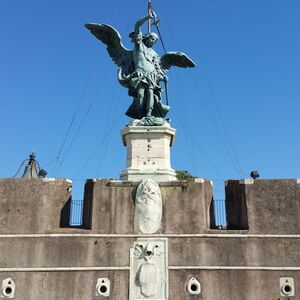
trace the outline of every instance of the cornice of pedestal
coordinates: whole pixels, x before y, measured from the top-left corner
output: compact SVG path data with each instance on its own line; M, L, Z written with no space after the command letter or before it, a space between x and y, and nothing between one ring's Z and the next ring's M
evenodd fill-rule
M156 181L167 181L165 182L172 181L176 181L176 174L174 170L172 169L166 169L148 170L130 169L130 168L122 171L120 175L121 180L132 181L140 181L144 179L152 179Z
M126 127L121 130L122 141L125 147L126 145L126 141L125 136L129 134L143 134L147 135L148 133L155 134L165 134L170 136L171 137L170 146L172 146L173 142L174 142L176 133L176 129L171 127L169 123L167 122L166 121L164 126L146 126L136 125L139 120L135 120L131 122L126 126Z

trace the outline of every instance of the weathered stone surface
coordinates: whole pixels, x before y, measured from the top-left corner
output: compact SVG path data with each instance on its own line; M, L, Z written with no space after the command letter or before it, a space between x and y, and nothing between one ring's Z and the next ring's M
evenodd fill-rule
M81 272L16 272L12 273L0 272L0 281L7 277L12 277L16 285L15 300L67 300L102 299L104 297L95 297L95 290L98 278L110 278L110 296L104 299L128 299L129 272L125 271L83 271Z
M225 300L255 300L259 299L266 300L280 300L289 299L280 297L279 278L283 275L287 274L295 279L296 283L300 281L300 272L290 271L265 271L225 270L221 271L211 270L171 270L169 273L170 288L169 299L174 300L192 299ZM201 284L201 293L198 295L187 295L185 288L187 281L194 276ZM298 299L292 297L291 299Z
M248 214L245 189L246 185L244 184L239 184L239 181L230 181L232 180L226 182L225 189L225 193L226 203L225 201L228 225L227 227L232 230L249 230L248 219Z
M162 200L160 188L156 182L152 180L143 180L139 185L136 192L135 201L135 213L134 224L138 231L145 233L152 234L156 232L160 228L161 224L162 212Z
M133 233L134 207L134 195L137 184L126 183L119 186L119 184L114 185L110 180L88 180L85 185L84 212L83 226L89 228L96 233Z
M41 233L58 231L60 227L67 227L69 222L69 208L71 196L71 190L72 184L69 180L63 179L35 179L0 179L0 233Z
M109 237L105 238L84 236L72 236L68 237L0 237L0 268L31 267L90 267L94 266L101 267L129 267L129 251L136 238L118 237ZM300 238L254 238L250 237L244 238L231 237L221 238L217 237L199 238L189 238L179 237L177 238L168 238L168 254L170 266L279 266L294 267L300 266Z
M134 181L139 181L143 179L152 179L158 181L163 181L176 180L176 176L175 171L171 168L170 153L170 147L172 146L176 130L170 127L170 124L166 122L163 126L139 126L136 122L138 120L132 122L122 130L122 138L124 146L127 148L127 158L126 169L122 171L120 176L121 180Z
M295 284L300 281L300 273L293 271L238 271L234 270L222 271L186 270L170 270L169 275L170 286L169 293L169 300L209 299L218 300L253 300L262 299L267 300L280 299L289 299L280 297L279 280L280 276L287 276L295 278ZM107 299L124 300L128 299L128 295L129 271L86 271L84 272L32 272L0 273L0 281L8 277L12 277L16 285L15 300L22 300L26 299L35 300L42 300L64 299L64 300L103 299L95 296L95 287L97 283L97 278L102 277L110 278L110 295ZM201 293L198 295L187 295L185 285L191 277L195 277L201 284ZM297 299L298 292L296 284L296 297L290 299Z
M138 182L130 182L103 180L89 180L86 184L86 192L84 212L84 226L92 229L92 232L99 233L134 233L134 212L135 208L134 201ZM210 181L206 180L199 181L179 182L158 182L161 189L163 206L163 215L161 227L157 232L160 233L204 233L210 226L210 209L212 198L212 189Z
M231 180L227 182L226 189L226 198L228 225L228 229L245 229L249 228L249 233L288 234L298 234L300 231L300 185L296 179L288 180L253 180L243 181Z
M183 182L177 185L161 186L163 202L163 221L162 219L163 229L162 233L175 233L179 234L192 233L205 233L210 227L210 208L212 204L212 186L210 180L205 180L201 181Z
M130 287L129 300L144 299L152 298L161 300L168 299L168 254L167 239L157 238L140 238L135 241L134 244L130 250Z
M300 265L300 254L298 250L300 246L300 239L276 238L259 238L249 237L245 238L235 237L221 238L217 237L213 238L182 238L173 238L169 239L169 265L190 266L277 266L287 266L291 267Z
M27 237L9 238L4 237L0 238L0 268L28 267L90 267L94 266L103 267L120 267L129 266L129 250L134 240L133 238L95 238L70 236L72 237L39 237L31 238Z
M295 299L299 296L300 268L299 209L299 183L295 180L232 182L227 185L228 212L241 213L245 208L247 213L240 218L230 215L230 224L249 224L249 230L210 230L210 208L212 195L210 182L198 179L190 182L160 182L163 207L162 225L156 234L146 236L134 228L135 194L138 182L128 182L105 180L88 180L85 189L85 229L61 228L61 217L70 196L70 183L65 180L43 181L37 178L29 182L9 179L0 181L0 218L1 222L0 243L0 283L7 278L12 278L16 286L15 299L19 300L62 299L82 300L97 299L103 296L96 296L95 289L99 278L108 278L110 282L110 295L108 299L129 299L130 249L138 238L165 238L168 245L169 300L198 299L229 300L274 300L283 299L280 293L280 278L292 278L295 285ZM186 286L191 278L195 278L201 286L201 293L192 295L187 293ZM60 272L54 270L44 271L39 268L62 268ZM105 271L91 271L94 267L110 269ZM21 268L30 268L26 273ZM79 269L71 271L72 266ZM58 233L53 235L40 233ZM291 268L288 272L285 268Z

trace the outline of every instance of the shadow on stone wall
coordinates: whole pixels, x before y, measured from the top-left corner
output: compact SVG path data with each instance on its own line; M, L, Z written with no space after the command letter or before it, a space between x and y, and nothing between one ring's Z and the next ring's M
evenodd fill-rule
M214 210L214 206L213 199L212 197L211 202L209 208L209 212L210 228L213 229L217 228L216 224L216 220Z
M229 180L226 185L225 189L226 207L226 212L228 223L228 230L249 230L248 217L248 211L246 197L245 184L241 184L236 180Z
M68 228L72 227L70 225L71 205L71 197L69 197L69 198L61 210L60 219L60 228Z
M84 191L84 198L83 211L82 224L81 228L84 229L91 229L92 227L93 204L94 184L95 183L91 180L87 180L85 184Z

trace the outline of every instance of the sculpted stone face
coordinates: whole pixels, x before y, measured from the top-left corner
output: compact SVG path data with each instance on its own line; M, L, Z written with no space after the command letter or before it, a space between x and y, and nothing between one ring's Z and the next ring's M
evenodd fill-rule
M158 185L155 181L151 180L145 180L140 183L137 189L136 198L135 221L139 230L144 233L155 233L159 228L161 224L162 210L162 204L161 193L160 189Z
M149 48L150 48L157 42L158 38L158 36L154 33L149 33L151 34L147 34L143 40L143 43Z

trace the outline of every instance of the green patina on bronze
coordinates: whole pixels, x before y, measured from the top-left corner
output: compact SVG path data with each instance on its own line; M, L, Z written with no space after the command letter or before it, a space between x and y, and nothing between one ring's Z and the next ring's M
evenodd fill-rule
M120 84L128 89L128 94L133 97L132 103L126 113L126 115L134 119L141 119L145 120L145 126L155 126L163 124L164 119L171 106L162 103L162 89L159 82L167 83L168 79L165 73L173 66L185 68L190 67L195 67L194 62L185 54L181 52L167 52L161 58L152 48L158 39L158 35L152 31L144 35L141 30L141 26L149 20L157 18L153 10L150 15L139 19L134 26L134 30L129 36L135 47L131 50L125 48L122 43L120 34L111 25L89 23L85 25L88 30L107 46L108 52L119 68L118 73L118 79Z

